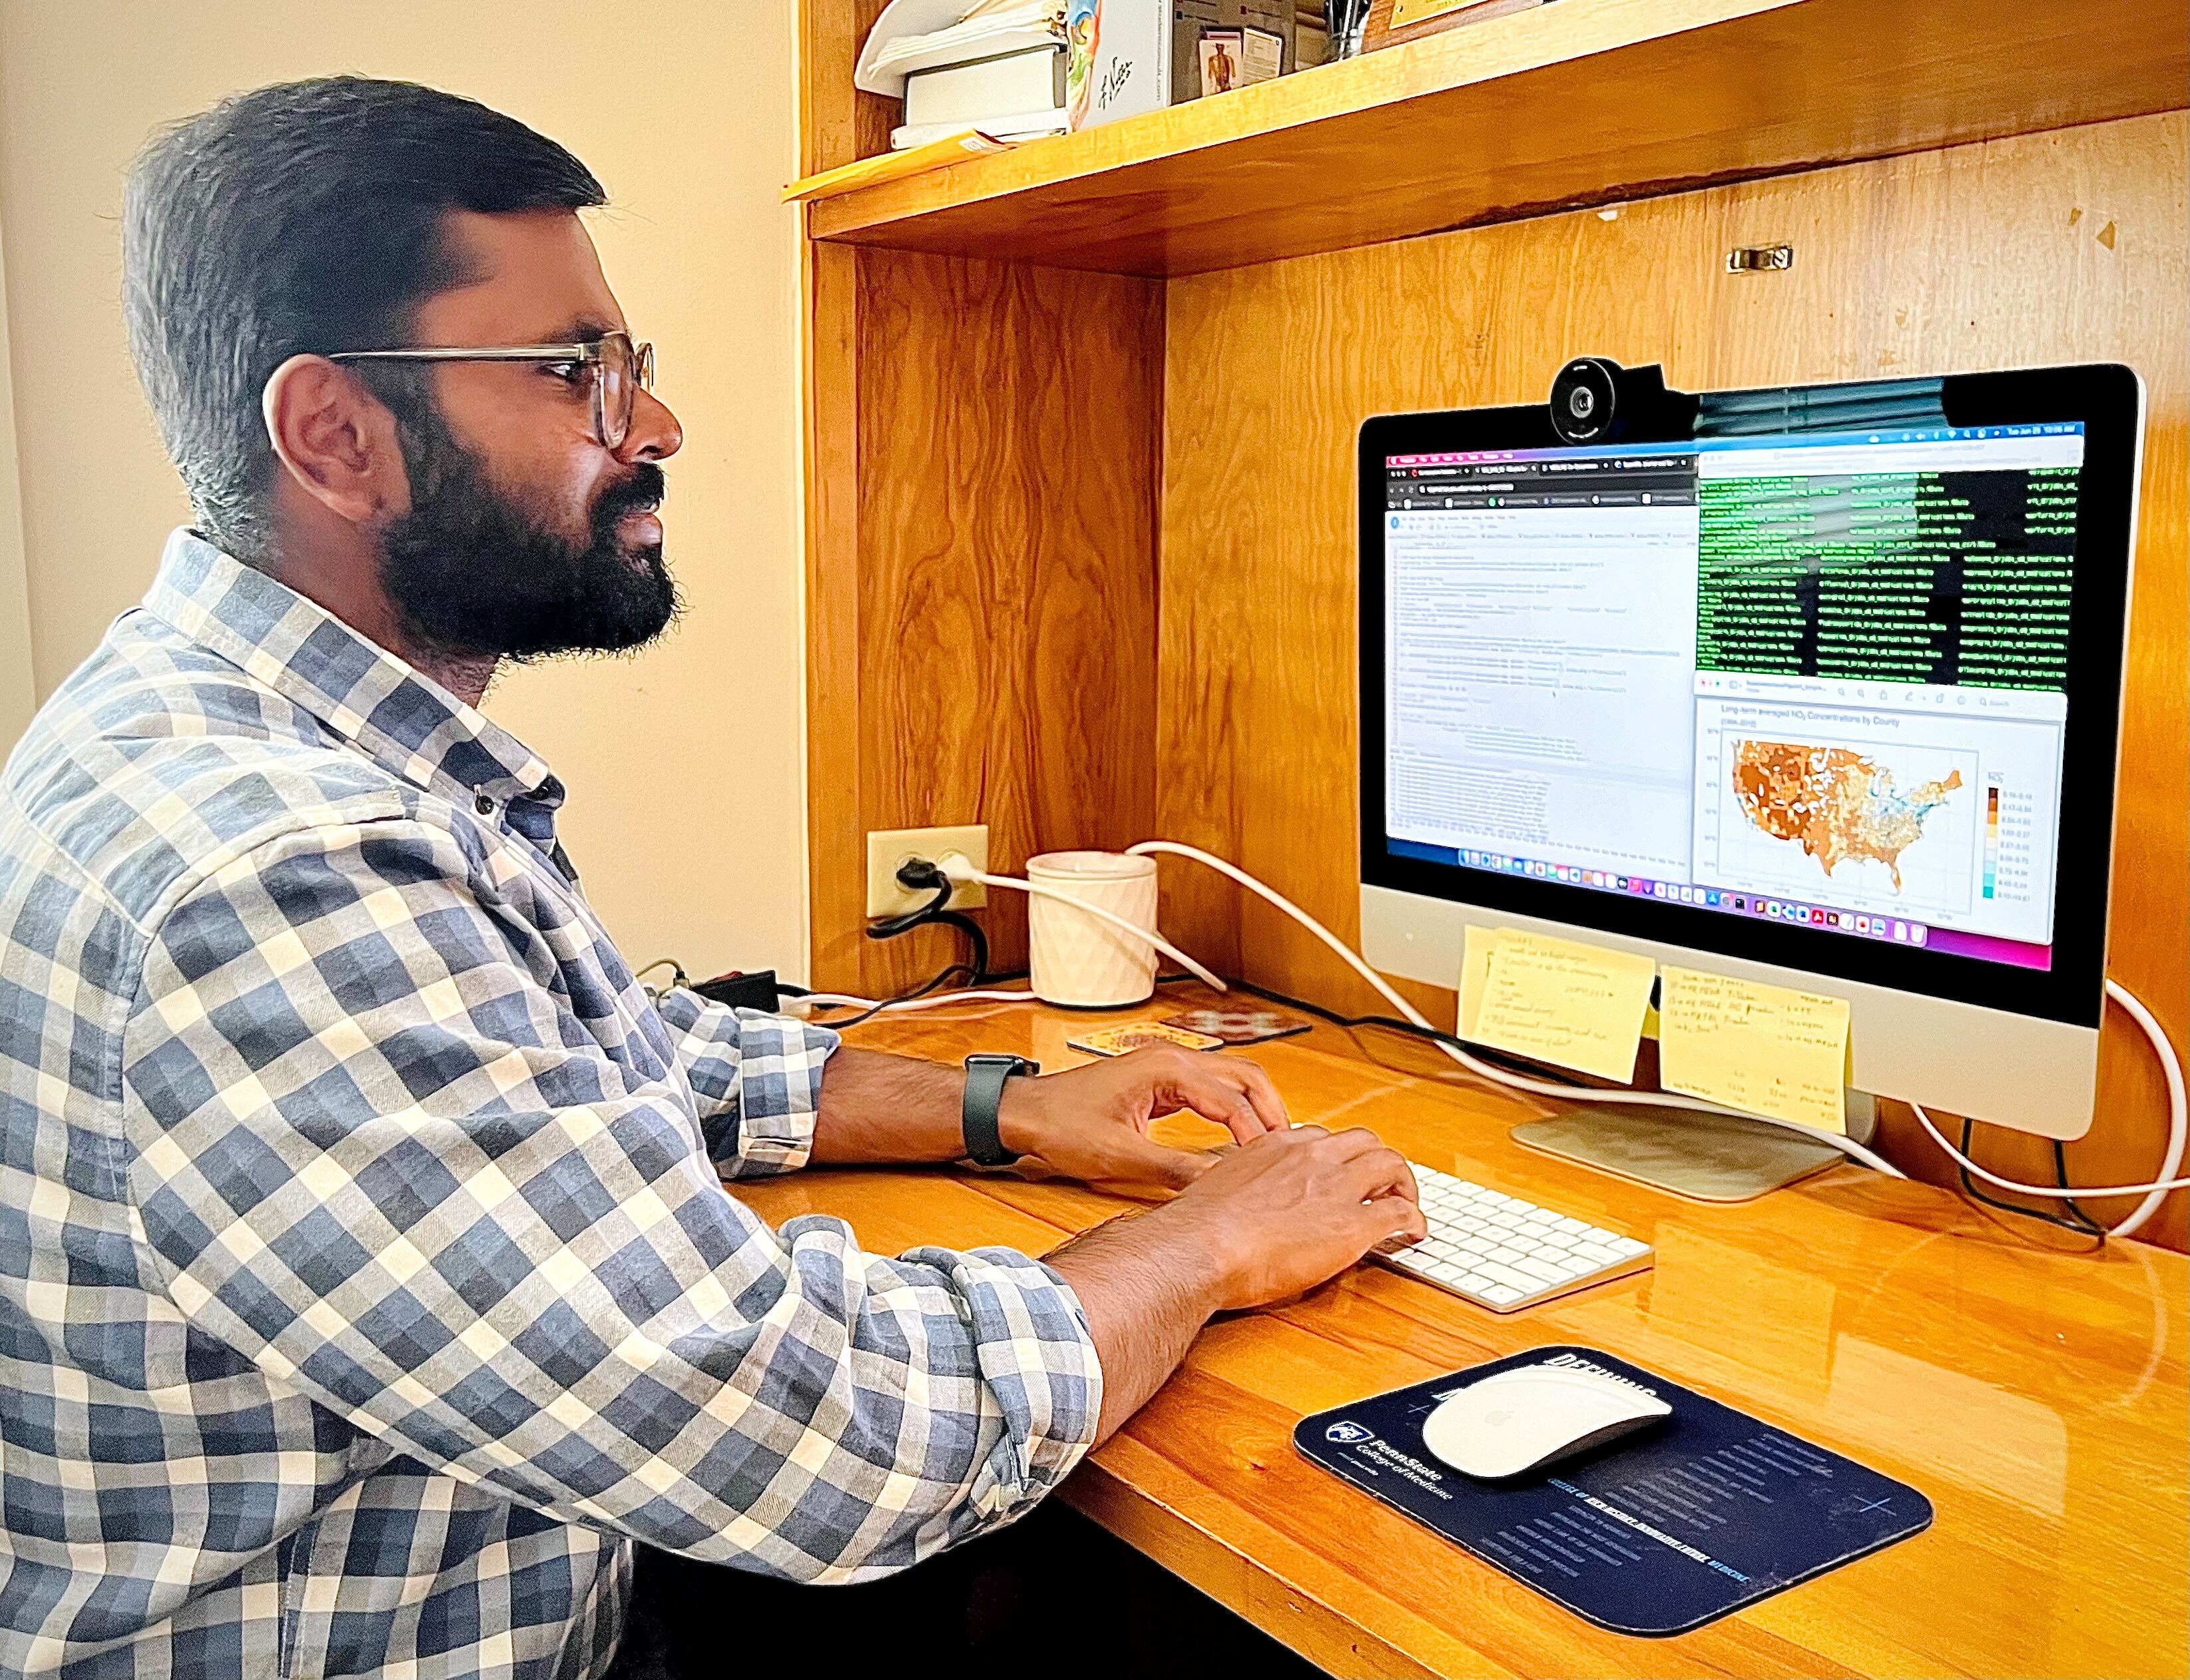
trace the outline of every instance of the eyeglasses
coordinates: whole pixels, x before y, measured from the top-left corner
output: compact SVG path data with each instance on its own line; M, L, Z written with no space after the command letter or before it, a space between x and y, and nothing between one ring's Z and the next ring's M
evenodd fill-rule
M627 333L616 331L590 342L502 347L427 347L344 352L329 355L327 360L338 363L366 361L452 362L458 361L530 362L551 366L569 364L562 377L575 386L582 380L589 386L594 434L601 446L612 451L620 447L628 434L637 389L652 389L655 367L652 344L633 342Z

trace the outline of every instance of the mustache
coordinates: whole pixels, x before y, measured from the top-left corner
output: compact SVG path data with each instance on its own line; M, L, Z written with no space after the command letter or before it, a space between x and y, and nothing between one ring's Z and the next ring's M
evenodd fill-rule
M621 518L631 512L653 512L659 508L666 497L666 474L658 464L648 463L635 468L627 478L602 492L595 505L593 523L597 531L606 531L612 529Z

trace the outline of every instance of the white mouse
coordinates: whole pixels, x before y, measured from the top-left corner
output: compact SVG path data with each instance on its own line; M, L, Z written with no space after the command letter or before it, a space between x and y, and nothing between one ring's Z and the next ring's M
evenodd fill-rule
M1661 1421L1671 1415L1671 1407L1646 1389L1619 1377L1569 1366L1543 1365L1515 1368L1485 1377L1448 1397L1432 1411L1422 1427L1426 1447L1435 1457L1467 1476L1487 1479L1511 1478L1543 1467Z

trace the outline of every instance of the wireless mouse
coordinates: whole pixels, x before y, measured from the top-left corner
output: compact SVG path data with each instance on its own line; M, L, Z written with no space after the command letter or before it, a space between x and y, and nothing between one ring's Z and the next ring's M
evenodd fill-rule
M1512 1369L1483 1378L1445 1399L1430 1413L1423 1426L1425 1446L1436 1458L1467 1476L1500 1480L1534 1471L1664 1420L1672 1409L1654 1393L1622 1378L1569 1365L1542 1365Z

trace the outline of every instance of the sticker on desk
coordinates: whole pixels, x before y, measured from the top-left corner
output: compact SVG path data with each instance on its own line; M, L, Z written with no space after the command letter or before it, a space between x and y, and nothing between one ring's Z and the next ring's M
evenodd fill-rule
M1924 1530L1933 1518L1931 1502L1915 1489L1604 1353L1581 1347L1548 1346L1307 1417L1293 1433L1302 1456L1595 1625L1624 1634L1659 1637L1688 1632ZM1506 1481L1478 1481L1442 1464L1423 1443L1423 1422L1443 1399L1484 1376L1553 1359L1645 1388L1673 1408L1662 1426Z
M1150 1045L1174 1045L1194 1050L1210 1050L1220 1047L1223 1040L1205 1034L1186 1031L1159 1023L1148 1022L1104 1029L1067 1039L1067 1048L1103 1057L1116 1057Z
M1228 1045L1250 1044L1310 1031L1313 1022L1275 1009L1249 1007L1223 1008L1207 1007L1190 1010L1165 1019L1161 1024L1192 1034L1216 1038Z

